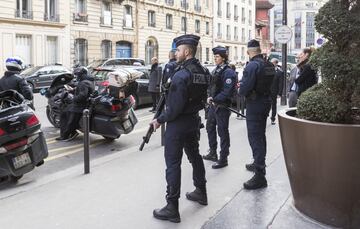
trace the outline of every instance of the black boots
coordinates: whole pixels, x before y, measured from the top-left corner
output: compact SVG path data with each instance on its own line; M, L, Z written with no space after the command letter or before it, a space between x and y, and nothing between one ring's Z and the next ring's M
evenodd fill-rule
M256 168L254 162L250 164L246 164L245 166L248 171L255 172L256 170Z
M208 160L216 162L218 159L216 150L209 149L211 150L207 151L209 152L208 154L203 156L204 161L205 160Z
M255 174L251 179L244 183L244 188L248 190L253 190L267 187L267 181L264 174L263 173L255 172Z
M227 158L220 158L216 163L212 165L213 170L214 169L218 169L228 166L228 163Z
M181 220L180 221L180 216L178 208L178 201L172 201L168 200L168 202L166 206L160 209L155 209L153 212L153 216L158 219L163 220L167 220L175 223L179 223Z
M206 205L208 204L207 199L206 189L202 189L202 191L200 188L196 188L193 192L187 192L186 194L186 198L189 200L197 202L202 205Z

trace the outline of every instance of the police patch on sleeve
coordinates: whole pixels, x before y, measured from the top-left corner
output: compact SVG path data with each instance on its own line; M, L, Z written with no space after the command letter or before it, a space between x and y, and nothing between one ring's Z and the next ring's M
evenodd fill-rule
M225 83L226 81L226 84L231 84L232 82L232 80L230 79L226 79Z

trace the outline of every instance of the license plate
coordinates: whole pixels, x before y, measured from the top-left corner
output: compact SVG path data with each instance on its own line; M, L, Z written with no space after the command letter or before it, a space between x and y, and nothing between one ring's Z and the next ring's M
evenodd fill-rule
M127 121L123 122L123 126L125 130L131 127L131 123L130 120L125 120Z
M25 153L23 154L13 158L12 160L13 162L14 168L17 169L25 166L31 163L31 159L29 155L29 153Z

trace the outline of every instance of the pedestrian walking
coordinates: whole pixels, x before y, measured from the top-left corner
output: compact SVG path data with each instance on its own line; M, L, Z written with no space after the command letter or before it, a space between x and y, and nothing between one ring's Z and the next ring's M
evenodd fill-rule
M151 66L149 82L148 89L152 97L152 110L151 108L150 112L155 112L157 103L159 99L160 95L160 72L158 64L158 59L155 57L154 56L151 60L152 66Z
M161 84L164 85L168 82L168 80L175 72L175 70L177 66L176 57L175 59L175 54L176 50L174 49L169 52L169 62L165 65L162 76Z
M283 72L278 64L279 62L279 60L275 58L274 57L271 61L275 68L275 74L271 87L271 101L272 99L271 106L271 124L274 125L275 125L276 116L277 112L277 98L280 97L281 97L283 88L283 78L284 80Z

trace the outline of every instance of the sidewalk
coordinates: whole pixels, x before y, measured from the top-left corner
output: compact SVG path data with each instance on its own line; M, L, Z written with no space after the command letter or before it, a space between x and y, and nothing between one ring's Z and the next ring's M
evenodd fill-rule
M145 146L144 151L138 152L138 146L91 161L91 173L83 176L83 165L78 165L52 177L32 181L30 175L24 177L18 186L8 190L0 191L0 222L1 228L12 229L72 228L76 229L113 228L159 229L176 228L192 229L201 228L222 228L326 228L311 221L295 211L291 203L291 192L282 155L278 125L268 125L267 131L268 147L268 155L267 159L269 188L258 191L244 191L242 184L251 177L252 173L245 170L244 165L251 161L251 152L247 138L245 120L238 120L232 115L230 122L231 144L229 166L220 170L212 170L210 162L205 162L208 189L209 205L205 207L185 199L185 193L194 189L191 178L192 170L185 155L183 159L182 172L182 186L180 204L181 224L176 224L154 219L152 215L153 209L165 206L165 164L163 154L163 149L159 144L160 140L158 131L153 137L150 144ZM208 148L206 132L203 128L199 150L204 154Z

